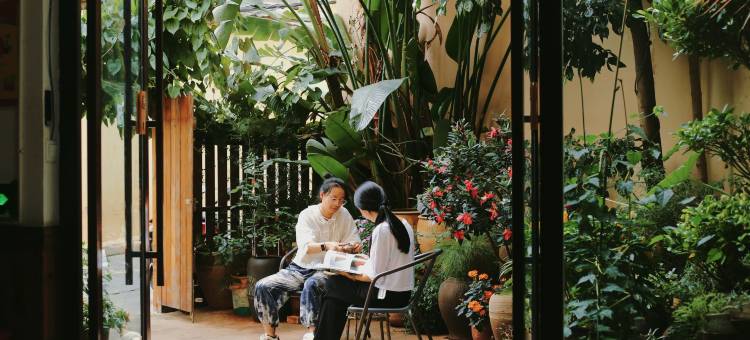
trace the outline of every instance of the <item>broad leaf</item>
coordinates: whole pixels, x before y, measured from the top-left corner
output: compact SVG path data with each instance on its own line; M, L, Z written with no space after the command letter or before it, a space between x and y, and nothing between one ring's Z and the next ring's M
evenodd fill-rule
M655 186L649 190L648 195L651 195L655 193L658 188L667 189L672 187L690 178L692 172L696 165L698 159L700 155L694 152L689 152L689 156L685 163L683 164L668 175L661 181Z
M331 157L326 155L316 154L308 154L307 158L310 164L316 173L317 173L323 178L326 174L330 174L334 176L345 180L349 178L349 174L348 170L345 166L335 159Z
M393 92L398 89L406 78L392 80L384 80L367 86L361 87L354 91L351 101L351 110L349 115L351 124L358 131L365 129L369 124L377 111L383 104L388 96Z
M341 151L348 153L353 153L361 149L362 145L362 138L352 127L346 117L346 112L342 111L338 111L329 115L324 124L325 126L325 135L332 140Z

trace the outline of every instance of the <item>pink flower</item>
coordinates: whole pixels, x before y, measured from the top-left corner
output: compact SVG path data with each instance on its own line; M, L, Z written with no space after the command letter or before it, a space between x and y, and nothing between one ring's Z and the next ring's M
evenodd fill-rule
M496 138L499 134L500 133L498 129L494 127L492 127L490 131L488 133L487 137L490 139Z
M436 171L440 174L442 174L446 172L447 170L447 166L443 165L445 166L441 166L441 167L436 169Z
M471 214L466 212L464 212L458 216L457 221L461 222L466 225L470 225L473 223Z

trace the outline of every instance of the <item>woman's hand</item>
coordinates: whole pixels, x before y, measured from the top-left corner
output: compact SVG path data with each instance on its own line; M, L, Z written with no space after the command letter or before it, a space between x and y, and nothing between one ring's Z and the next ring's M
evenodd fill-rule
M346 272L339 272L339 274L349 279L354 281L369 282L372 280L367 276L363 274L353 274Z

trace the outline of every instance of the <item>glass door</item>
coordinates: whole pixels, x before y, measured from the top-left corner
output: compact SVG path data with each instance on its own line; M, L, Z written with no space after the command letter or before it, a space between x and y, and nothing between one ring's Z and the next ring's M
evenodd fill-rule
M160 224L149 207L161 204L149 204L149 196L161 200L160 192L150 196L152 181L149 175L149 166L158 167L161 155L153 152L161 143L160 119L161 103L149 106L148 91L160 93L160 86L152 86L162 76L151 71L149 58L152 54L154 32L161 31L160 24L154 25L154 18L161 17L160 11L152 11L162 3L145 0L113 0L89 1L82 8L82 41L84 49L85 115L82 139L84 176L83 189L85 199L83 240L84 248L84 326L89 339L150 338L151 285L154 267L160 248L154 241ZM162 68L161 63L157 62L155 68ZM154 284L160 284L158 277Z

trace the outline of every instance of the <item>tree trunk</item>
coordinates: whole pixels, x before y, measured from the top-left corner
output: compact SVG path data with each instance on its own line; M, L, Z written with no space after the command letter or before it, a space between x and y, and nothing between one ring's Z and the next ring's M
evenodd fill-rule
M700 66L700 58L697 56L689 56L689 67L690 85L692 109L692 116L693 120L703 120L703 111ZM702 153L697 164L701 181L707 184L708 180L707 160L705 153Z
M651 43L649 35L648 27L645 22L630 15L627 21L627 26L630 28L635 59L636 85L636 94L638 98L639 106L639 111L641 116L640 123L641 127L650 141L656 144L659 151L658 158L648 152L644 154L643 161L643 166L652 170L654 172L646 179L648 187L651 187L660 181L664 175L664 167L661 152L661 148L660 125L658 117L653 114L653 110L656 105L654 80L651 54L650 47ZM644 8L640 0L631 1L630 12L633 13Z

